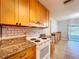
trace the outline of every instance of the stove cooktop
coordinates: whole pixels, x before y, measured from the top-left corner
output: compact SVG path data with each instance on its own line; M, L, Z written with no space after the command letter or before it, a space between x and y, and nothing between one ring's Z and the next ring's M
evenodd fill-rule
M26 38L37 45L39 45L51 39L43 38L32 37L28 37Z

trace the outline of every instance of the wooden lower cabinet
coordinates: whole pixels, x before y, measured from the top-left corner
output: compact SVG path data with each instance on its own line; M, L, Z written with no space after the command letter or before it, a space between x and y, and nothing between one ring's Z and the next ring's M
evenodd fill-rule
M55 35L55 43L59 42L60 39L61 41L61 32L56 32Z
M36 59L36 46L34 46L29 48L28 48L18 53L7 58L8 59Z
M50 45L50 56L54 59L55 46L57 42L58 43L60 39L61 41L61 32L55 32L50 35L52 35Z
M51 40L55 43L59 42L60 39L61 41L61 32L56 32L51 34L54 34L54 36L52 36Z
M52 57L54 57L55 47L55 43L51 42L50 45L50 57L54 58Z

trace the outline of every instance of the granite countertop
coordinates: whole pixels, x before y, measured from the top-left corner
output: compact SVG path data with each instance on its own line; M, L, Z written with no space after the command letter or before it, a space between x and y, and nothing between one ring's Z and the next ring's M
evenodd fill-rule
M16 44L2 48L0 48L0 59L4 59L10 56L22 51L30 47L35 46L35 44L27 40L25 41L27 42L21 42L23 43Z

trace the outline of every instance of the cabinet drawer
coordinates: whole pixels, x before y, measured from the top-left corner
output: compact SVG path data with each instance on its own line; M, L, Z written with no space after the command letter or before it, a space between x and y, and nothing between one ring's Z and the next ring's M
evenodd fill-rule
M24 59L24 57L27 57L27 53L25 49L24 51L18 53L9 57L8 59Z
M28 48L18 53L7 58L8 59L35 59L36 55L36 51L35 53L36 49L33 45L33 47Z
M26 52L29 54L27 56L35 54L34 53L34 48L29 48L29 50L28 48Z

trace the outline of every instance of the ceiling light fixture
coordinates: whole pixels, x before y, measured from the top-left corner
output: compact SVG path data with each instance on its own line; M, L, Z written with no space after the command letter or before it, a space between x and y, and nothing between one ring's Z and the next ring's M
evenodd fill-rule
M70 2L74 0L65 0L64 3L65 4Z

